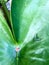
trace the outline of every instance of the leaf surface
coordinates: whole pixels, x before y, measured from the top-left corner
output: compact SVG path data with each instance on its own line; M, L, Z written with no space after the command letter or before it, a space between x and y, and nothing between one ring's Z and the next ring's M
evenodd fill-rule
M47 24L37 35L37 36L33 37L35 38L30 41L31 42L25 43L24 44L23 42L22 47L19 54L19 64L17 65L49 65L49 32L48 27L49 29L49 24Z
M31 29L32 30L30 34L31 36L33 34L34 35L33 31L34 33L33 28L35 28L36 30L36 34L37 32L38 31L42 28L42 27L44 24L46 20L47 22L47 19L45 19L45 16L48 16L48 10L49 12L48 8L49 9L48 5L49 7L49 0L15 0L17 1L13 0L12 0L11 13L12 19L12 23L15 36L16 40L18 43L22 43L28 34L29 30ZM45 20L45 21L44 22L44 20ZM37 26L37 29L36 28ZM30 38L29 37L29 39L30 39Z
M14 63L16 55L16 54L14 46L15 42L13 38L12 34L9 27L6 22L5 18L4 18L2 10L0 8L0 65L15 65L15 61Z
M17 62L18 60L17 65L49 65L49 29L48 31L49 25L49 0L12 0L12 4L11 11L12 21L14 32L16 39L17 42L20 43L21 43L20 50L18 53L18 58Z

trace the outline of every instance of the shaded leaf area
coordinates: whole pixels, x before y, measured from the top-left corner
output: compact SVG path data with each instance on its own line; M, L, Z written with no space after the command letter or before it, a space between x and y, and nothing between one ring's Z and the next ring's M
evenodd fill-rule
M7 0L0 0L0 3L5 2L7 2Z
M22 49L21 50L19 54L19 59L18 63L19 61L18 65L49 65L49 32L48 27L49 29L49 24L47 24L38 34L38 38L39 39L35 38L29 42L27 43L23 43Z
M32 35L30 37L33 35L35 35L41 28L42 30L42 26L44 26L44 23L49 20L46 18L49 18L48 14L49 16L49 0L15 0L17 1L13 0L12 1L11 13L12 19L12 23L14 31L15 36L18 43L22 43L26 37L28 34L29 36L28 32ZM37 29L36 30L34 34L34 32L33 28ZM31 33L28 31L32 30ZM38 28L36 28L36 27L37 27ZM29 39L30 39L31 38L29 38Z
M14 40L11 32L9 28L3 15L3 13L1 9L0 10L0 65L14 65L15 63L14 64L16 53L14 47L15 40L14 42Z

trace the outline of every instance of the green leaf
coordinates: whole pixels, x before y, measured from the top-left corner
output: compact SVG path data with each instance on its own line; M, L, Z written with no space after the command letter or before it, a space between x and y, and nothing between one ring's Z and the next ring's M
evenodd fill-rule
M49 29L48 31L49 25L49 0L15 0L17 1L13 0L12 1L11 14L12 18L12 22L15 36L18 43L22 43L20 46L20 51L16 53L18 53L18 57L16 57L17 61L17 65L49 65Z
M35 38L33 39L29 42L27 43L23 43L22 47L19 54L19 59L18 63L19 61L18 65L49 65L49 32L48 27L49 29L49 24L48 24L37 34L38 38L37 37L33 37Z
M16 54L14 45L15 44L15 40L14 40L11 32L9 28L3 15L3 13L1 9L0 12L0 65L15 65L15 61L14 63Z
M48 9L49 9L48 5L49 6L49 1L48 0L17 0L15 1L15 0L12 0L11 15L12 16L12 25L13 25L14 33L15 34L15 37L18 43L22 43L28 34L28 33L32 25L32 28L34 28L34 27L38 26L36 30L39 31L44 24L43 23L45 23L45 21L47 21L47 19L45 19L45 16L48 16L48 11L49 11ZM45 19L45 21L42 20L42 18ZM31 35L32 33L34 34L32 30ZM40 27L40 28L39 27ZM38 28L39 28L39 29ZM38 29L38 30L37 29Z
M0 0L0 3L7 2L7 0Z

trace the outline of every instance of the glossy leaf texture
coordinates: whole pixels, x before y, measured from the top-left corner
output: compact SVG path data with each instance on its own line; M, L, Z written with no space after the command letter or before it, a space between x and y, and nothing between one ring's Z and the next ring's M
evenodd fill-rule
M49 29L49 24L45 24L47 25L34 37L35 38L30 41L31 42L25 43L23 43L22 48L20 51L19 56L19 58L18 65L49 65L49 32L48 27Z
M1 9L0 10L0 65L15 65L15 61L14 63L16 54L14 47L14 44L15 42L13 38L12 34L9 28L3 15L3 13Z
M18 51L18 56L17 65L49 65L49 29L48 31L49 25L49 0L12 0L11 14L12 18L12 22L15 36L18 43L22 43L20 47L21 47L19 53Z
M12 6L11 6L12 25L13 25L14 33L15 34L15 37L18 43L22 43L26 37L30 29L31 29L31 25L33 29L35 27L38 26L37 28L39 28L38 30L36 29L38 31L42 26L43 23L45 22L42 20L42 18L45 19L45 15L48 16L48 15L46 15L46 12L49 13L47 12L49 8L48 6L49 6L49 0L12 0ZM32 35L33 31L31 32ZM45 21L47 21L47 19ZM36 25L36 24L38 24ZM45 13L45 14L44 13ZM40 27L40 28L39 27Z

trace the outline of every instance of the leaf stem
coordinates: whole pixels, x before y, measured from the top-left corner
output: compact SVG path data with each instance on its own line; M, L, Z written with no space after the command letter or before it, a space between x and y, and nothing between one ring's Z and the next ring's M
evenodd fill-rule
M12 32L14 38L16 41L15 36L13 32L15 32L13 30L12 23L11 19L10 14L6 6L6 4L3 0L2 4L3 10L5 14L7 21Z

